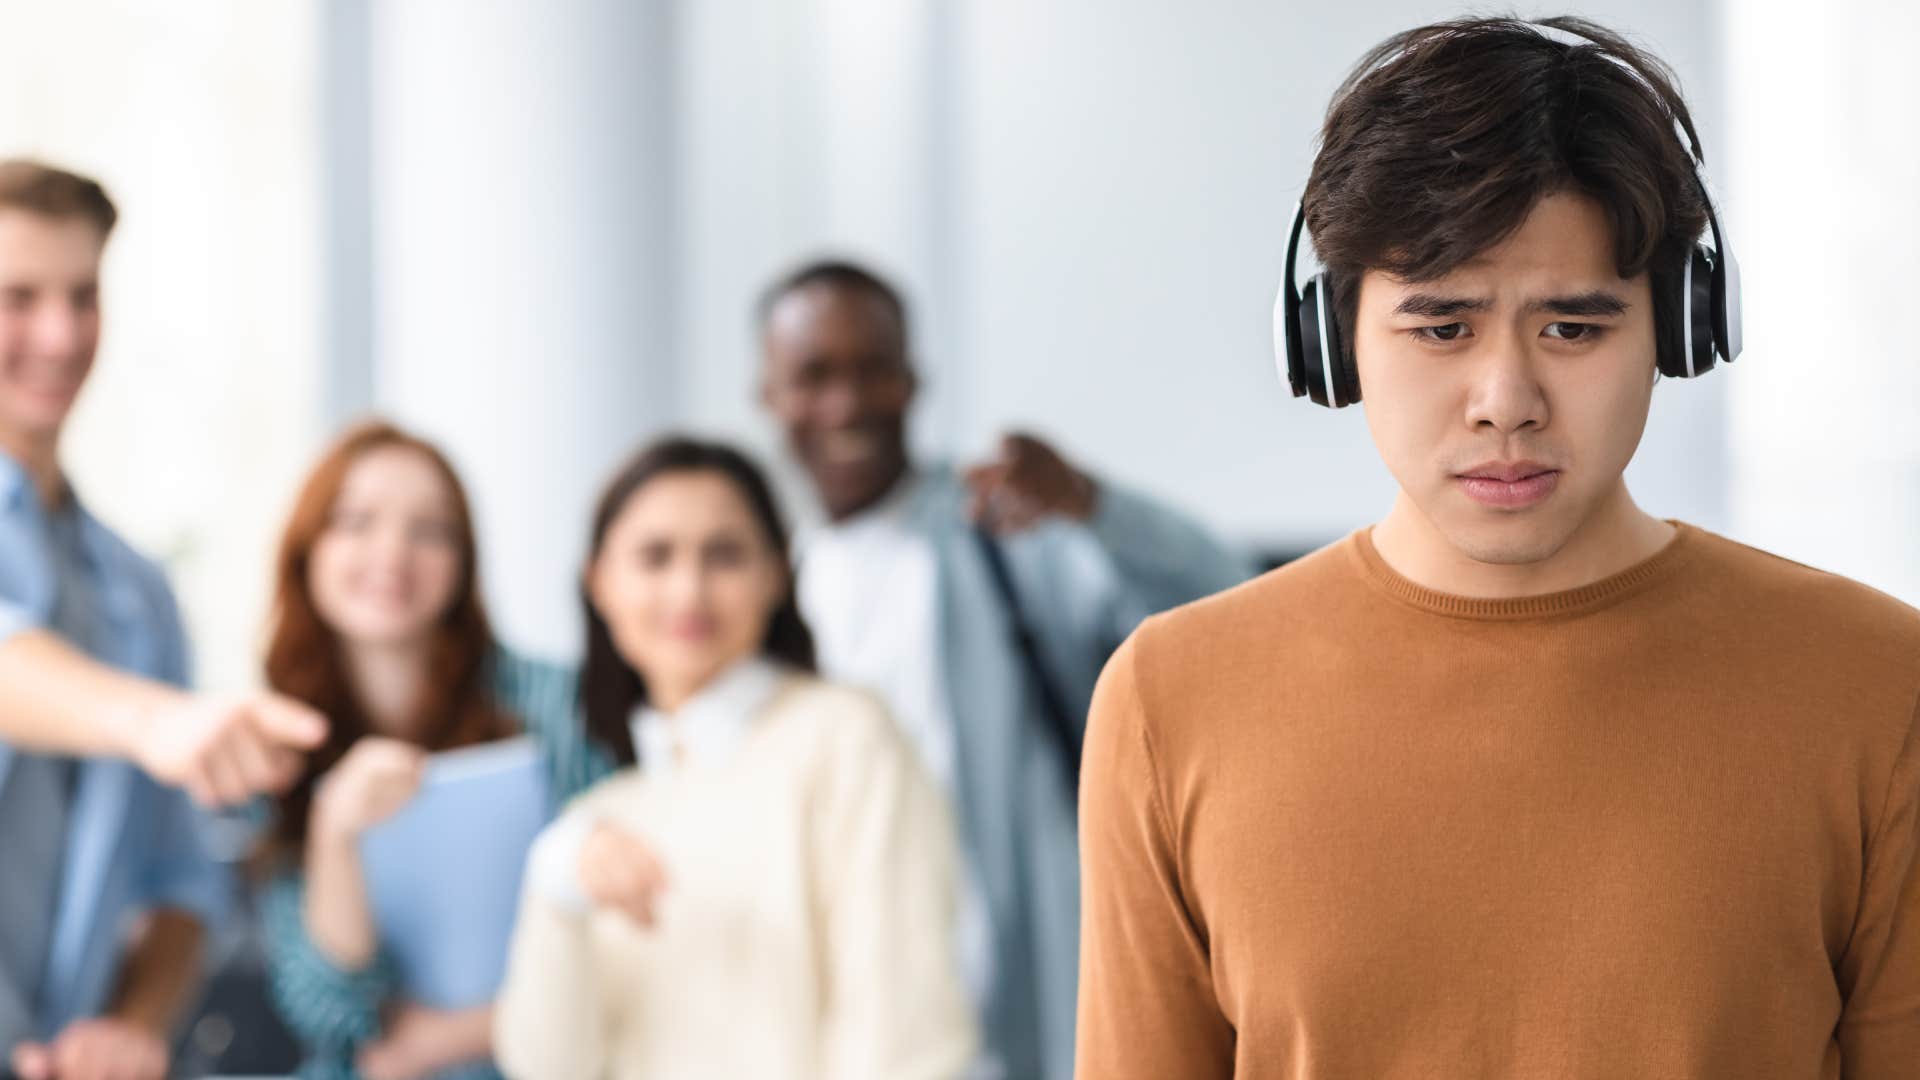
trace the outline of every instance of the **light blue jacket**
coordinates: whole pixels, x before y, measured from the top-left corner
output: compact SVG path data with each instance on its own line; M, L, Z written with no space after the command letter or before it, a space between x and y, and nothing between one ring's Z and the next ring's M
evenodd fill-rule
M936 555L941 661L954 730L958 816L967 853L985 897L993 932L994 978L983 1024L988 1043L1012 1080L1070 1080L1078 970L1079 885L1075 796L1010 632L1009 617L965 514L968 493L958 473L942 467L921 473L911 496L910 521L932 544ZM1081 732L1098 674L1108 656L1144 617L1242 582L1254 568L1193 521L1138 495L1103 483L1094 518L1085 525L1056 520L1000 541L1018 598L1048 670Z
M42 1037L50 1037L73 1020L99 1014L108 1004L118 970L122 923L132 912L175 907L196 914L211 933L222 925L232 898L230 877L206 848L203 817L182 793L156 784L131 764L117 759L90 759L79 770L69 822L58 914L53 933L42 1015L34 1018ZM121 670L181 686L188 680L188 653L178 610L161 571L80 507L80 542L109 632L95 659ZM26 629L46 627L53 609L56 580L42 508L31 481L17 462L0 454L0 643ZM16 755L15 747L0 739L0 785L6 784ZM8 924L12 913L0 910L0 934L27 932Z

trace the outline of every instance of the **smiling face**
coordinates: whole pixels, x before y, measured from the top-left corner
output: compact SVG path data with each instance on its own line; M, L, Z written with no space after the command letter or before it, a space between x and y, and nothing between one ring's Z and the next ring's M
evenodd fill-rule
M92 367L100 335L99 275L104 236L97 224L82 216L49 217L19 209L0 208L0 444L19 450L52 444L70 412Z
M808 474L829 516L839 520L866 508L884 496L906 470L905 417L916 388L900 318L881 297L866 289L818 282L786 293L771 306L763 333L765 361L762 401L782 427L790 450Z
M1507 565L1542 563L1563 550L1612 506L1629 505L1622 478L1647 421L1655 370L1655 336L1648 277L1621 278L1615 267L1612 229L1604 208L1583 195L1564 192L1542 197L1517 231L1497 246L1435 281L1406 282L1369 270L1360 281L1354 341L1366 415L1378 451L1426 527L1419 532L1474 562Z
M467 558L455 496L445 476L426 455L405 446L385 446L363 452L348 470L309 560L308 587L316 611L328 628L352 647L411 647L430 640L456 600Z

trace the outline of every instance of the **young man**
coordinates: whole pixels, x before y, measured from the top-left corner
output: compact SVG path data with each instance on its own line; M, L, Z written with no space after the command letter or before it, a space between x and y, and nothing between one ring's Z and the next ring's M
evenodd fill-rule
M174 602L160 573L85 511L59 468L60 431L93 363L100 326L98 269L117 212L98 183L36 162L0 161L0 1067L26 1080L163 1077L169 1028L192 992L203 930L223 907L228 882L203 848L193 807L171 784L183 785L207 803L232 803L290 780L299 749L318 744L325 722L302 706L267 696L218 701L193 698L176 689L187 676L186 648Z
M1702 357L1681 289L1711 300L1712 267L1691 261L1709 211L1674 122L1692 130L1664 67L1591 23L1465 20L1401 34L1366 59L1332 105L1303 202L1335 322L1314 339L1350 341L1371 432L1401 492L1382 522L1256 582L1145 623L1104 672L1090 723L1082 812L1086 899L1079 1038L1081 1077L1510 1078L1616 1077L1892 1080L1920 1075L1920 861L1916 860L1920 614L1867 588L1641 512L1622 483L1660 370L1682 373Z
M904 429L915 390L905 307L896 291L863 268L821 262L801 269L772 286L760 311L765 357L763 397L831 520L799 546L799 597L826 672L878 690L955 800L968 862L969 886L960 902L962 956L981 1010L986 1055L971 1076L1063 1080L1072 1073L1078 898L1074 797L1085 711L1100 664L1144 616L1245 579L1243 562L1186 519L1075 468L1037 438L1010 436L994 460L964 472L910 465Z

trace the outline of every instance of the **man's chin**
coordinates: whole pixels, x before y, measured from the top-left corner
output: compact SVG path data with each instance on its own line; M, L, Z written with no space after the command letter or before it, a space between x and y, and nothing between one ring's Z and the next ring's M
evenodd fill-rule
M19 407L0 410L0 428L16 438L37 442L50 441L57 437L62 427L71 413L71 401L60 407L42 406Z
M858 511L882 499L906 470L905 462L891 457L873 457L864 461L827 461L821 457L810 457L806 463L806 472L829 512L837 517Z
M1460 554L1472 561L1489 565L1520 566L1545 562L1558 553L1568 541L1569 533L1553 517L1534 511L1514 513L1491 513L1476 510L1468 520L1451 521L1440 527L1441 533Z
M866 466L855 468L815 465L808 468L817 493L830 515L837 518L856 513L881 500L891 488L899 470Z

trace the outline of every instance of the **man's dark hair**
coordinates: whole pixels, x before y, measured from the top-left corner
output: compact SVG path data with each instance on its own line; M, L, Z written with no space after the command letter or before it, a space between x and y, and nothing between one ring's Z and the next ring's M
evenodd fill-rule
M846 260L824 259L807 263L780 277L762 293L755 310L757 327L764 330L776 305L789 294L816 286L822 286L867 293L878 299L894 313L900 331L902 348L909 342L907 307L899 291L879 275L858 264Z
M1351 342L1362 270L1375 269L1409 282L1439 278L1513 234L1542 197L1574 191L1597 200L1611 220L1615 264L1624 278L1649 270L1653 278L1655 328L1661 343L1678 340L1673 281L1708 220L1689 151L1675 131L1676 122L1696 142L1692 121L1669 67L1620 36L1584 19L1561 17L1541 22L1594 43L1566 45L1513 18L1469 18L1425 26L1396 35L1371 51L1344 81L1329 108L1304 198L1306 222L1321 262L1336 276L1335 308Z

